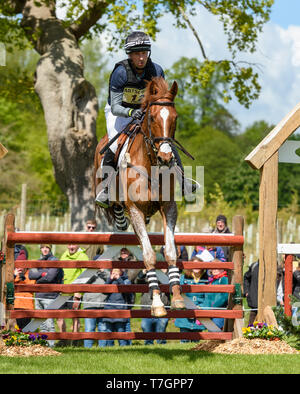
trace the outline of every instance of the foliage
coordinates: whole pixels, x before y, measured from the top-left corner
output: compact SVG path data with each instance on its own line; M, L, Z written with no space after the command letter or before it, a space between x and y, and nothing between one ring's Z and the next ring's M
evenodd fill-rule
M293 324L292 319L292 318L286 315L285 315L283 307L277 307L273 308L273 311L279 326L282 328L285 334L288 338L288 343L289 341L290 345L300 350L300 325L297 326ZM299 302L298 298L296 301Z
M22 331L16 324L14 332L13 330L9 330L3 329L0 331L0 335L2 338L6 346L30 346L37 345L48 346L47 337L47 335L43 334L30 334L22 332Z
M38 57L32 50L18 50L13 55L8 53L6 67L0 67L0 141L9 151L5 159L0 161L1 175L0 194L1 208L10 208L19 203L22 183L27 183L27 200L35 203L35 213L41 212L38 201L47 201L52 214L56 214L56 210L65 211L67 203L66 198L61 191L54 178L52 162L48 148L46 127L41 106L38 98L33 89L34 83L34 67ZM107 80L106 61L102 55L100 41L89 41L82 44L86 67L85 70L87 79L96 86L100 104L103 108L107 93ZM101 108L97 123L97 133L104 135L105 125L104 112Z
M205 195L209 200L209 193L213 192L216 182L222 187L226 180L226 174L229 169L235 167L240 153L239 148L236 144L233 138L210 126L202 128L198 125L197 133L191 135L189 139L187 136L183 142L180 137L180 129L178 140L182 142L185 148L194 156L195 160L191 162L191 160L182 155L182 159L184 166L204 166Z
M284 333L273 325L269 325L266 323L260 323L256 321L252 324L242 328L243 336L248 339L258 339L275 340L279 340L283 339Z
M178 123L178 127L180 134L187 136L196 132L195 128L191 127L195 122L200 127L211 126L230 135L233 132L237 131L238 122L227 110L222 102L223 92L226 86L220 75L219 68L215 70L205 88L193 78L193 73L202 66L198 59L194 58L189 59L185 57L181 57L178 61L173 64L171 69L166 71L166 78L171 81L176 80L179 87L179 91L176 100L180 115Z
M169 13L174 17L174 24L179 28L188 28L187 22L181 13L194 15L203 7L210 13L216 16L222 24L227 41L227 46L232 59L209 59L205 54L203 63L190 70L191 77L205 89L211 84L217 70L227 87L221 94L225 102L232 100L232 92L241 104L247 107L258 97L260 90L258 79L258 73L254 71L254 67L246 62L236 61L237 54L241 52L255 52L258 34L268 20L274 0L254 0L250 2L246 0L208 0L204 1L194 0L158 0L148 1L134 0L130 1L116 0L108 0L104 2L75 0L69 1L62 0L55 5L47 0L41 0L34 5L50 7L61 7L65 9L65 17L62 22L65 27L72 29L97 15L90 27L80 39L93 38L104 32L109 41L108 49L112 51L123 45L125 36L133 29L142 29L154 39L159 29L159 21L162 16ZM24 48L29 43L25 39L25 34L34 45L42 33L37 25L34 31L30 28L26 30L20 16L23 7L16 1L5 0L0 8L1 22L0 39L10 51L13 47Z

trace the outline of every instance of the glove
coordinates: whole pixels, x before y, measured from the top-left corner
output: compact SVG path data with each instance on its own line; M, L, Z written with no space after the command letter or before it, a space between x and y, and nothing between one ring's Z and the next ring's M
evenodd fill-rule
M133 110L131 109L128 114L129 114L129 116L136 120L137 120L141 119L143 115L143 111L140 109L133 109Z

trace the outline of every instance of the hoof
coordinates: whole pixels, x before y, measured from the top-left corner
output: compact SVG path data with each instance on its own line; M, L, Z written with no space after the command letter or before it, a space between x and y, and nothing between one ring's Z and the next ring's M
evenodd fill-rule
M186 307L183 299L175 299L175 300L173 299L171 303L171 308L174 309L186 309Z
M155 307L152 306L151 309L151 315L154 317L163 317L167 315L167 311L166 310L163 306Z

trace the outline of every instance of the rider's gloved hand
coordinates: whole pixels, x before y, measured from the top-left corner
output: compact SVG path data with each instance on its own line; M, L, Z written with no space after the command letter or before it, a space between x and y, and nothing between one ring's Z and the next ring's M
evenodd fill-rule
M143 115L143 111L140 109L134 109L129 111L129 116L136 120L137 120L141 119Z

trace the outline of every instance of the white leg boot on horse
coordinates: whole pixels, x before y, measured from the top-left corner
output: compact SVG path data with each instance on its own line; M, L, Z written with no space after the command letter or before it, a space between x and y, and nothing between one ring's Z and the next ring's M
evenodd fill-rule
M170 289L170 293L172 294L171 307L173 309L185 309L185 305L184 300L181 294L180 279L180 275L178 267L176 265L177 256L174 235L175 226L177 218L177 206L175 201L169 201L164 204L161 210L161 213L164 223L165 242L164 255L165 259L168 264L168 273Z
M169 266L168 274L169 276L170 292L172 293L171 308L174 309L185 309L185 305L184 300L181 294L180 280L180 276L178 267L176 266Z
M146 274L148 283L149 283L149 289L152 293L152 297L151 314L154 317L163 317L167 315L167 313L163 303L161 300L160 296L160 292L158 280L155 269L149 269Z

